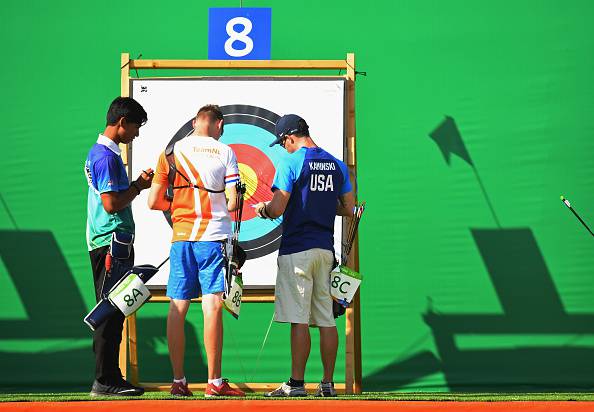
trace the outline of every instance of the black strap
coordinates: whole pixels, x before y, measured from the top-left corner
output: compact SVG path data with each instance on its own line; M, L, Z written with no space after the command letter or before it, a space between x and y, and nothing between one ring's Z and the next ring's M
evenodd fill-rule
M236 185L236 199L238 203L238 207L235 212L235 222L233 232L229 246L231 250L226 250L227 246L226 240L222 245L226 263L226 279L227 285L230 285L233 275L237 275L245 262L247 255L244 250L239 244L239 235L241 226L242 214L244 202L244 195L246 191L246 185L237 180ZM227 289L224 294L228 293Z
M187 188L203 190L210 193L224 193L226 189L219 190L215 190L195 185L181 172L176 168L175 163L175 159L174 150L175 142L171 142L165 149L165 156L169 166L168 179L167 197L171 200L173 200L174 190ZM174 183L176 174L178 174L189 184L180 186L174 186Z
M166 192L166 196L169 201L173 200L174 193L174 189L173 189L176 171L176 169L171 167L172 164L175 165L175 159L173 154L175 142L171 141L168 145L165 150L165 156L167 161L169 165L168 178L168 187Z

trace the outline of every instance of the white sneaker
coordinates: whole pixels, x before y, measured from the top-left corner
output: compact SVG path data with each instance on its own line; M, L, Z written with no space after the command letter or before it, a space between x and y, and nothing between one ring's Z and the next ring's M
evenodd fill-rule
M334 384L333 382L325 383L321 381L316 390L315 396L320 397L335 397L337 396L337 392L334 388Z
M286 383L283 383L281 386L274 390L265 394L266 397L304 397L308 395L304 387L305 386L295 387L290 386Z

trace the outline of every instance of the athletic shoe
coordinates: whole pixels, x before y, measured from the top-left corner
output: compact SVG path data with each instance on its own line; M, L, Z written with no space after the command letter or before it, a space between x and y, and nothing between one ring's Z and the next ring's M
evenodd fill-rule
M193 394L189 389L187 383L185 384L182 382L173 382L170 390L170 394L174 396L186 397L190 397L194 395Z
M316 390L315 396L322 397L336 397L337 395L336 391L334 388L334 383L332 382L325 383L321 381Z
M308 395L306 391L304 386L293 387L287 384L288 383L283 383L281 386L274 390L265 394L266 397L304 397Z
M144 388L139 387L135 386L123 379L120 378L114 381L105 381L105 383L101 383L100 381L96 380L94 382L91 389L90 396L139 396L144 394Z
M244 392L238 389L231 388L228 382L228 379L223 379L221 386L217 386L211 383L208 383L204 394L205 397L230 396L228 397L241 397L246 396Z

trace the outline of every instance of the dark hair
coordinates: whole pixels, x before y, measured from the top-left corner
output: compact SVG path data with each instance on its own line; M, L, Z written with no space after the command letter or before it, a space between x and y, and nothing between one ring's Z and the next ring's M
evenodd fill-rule
M114 125L123 117L129 122L136 123L141 126L147 121L147 114L143 107L135 100L129 97L117 97L111 104L108 110L106 118L107 118L107 125Z
M296 132L291 134L293 134L297 137L310 137L309 132L309 128L305 120L301 119L298 122L298 128Z
M219 106L210 104L201 107L197 113L196 117L199 118L204 116L208 117L209 121L212 122L216 120L223 120L223 114Z

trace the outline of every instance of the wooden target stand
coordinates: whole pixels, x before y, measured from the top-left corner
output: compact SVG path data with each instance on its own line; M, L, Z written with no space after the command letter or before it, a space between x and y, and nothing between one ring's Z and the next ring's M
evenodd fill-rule
M355 116L355 83L356 77L354 53L348 53L345 60L218 60L168 60L130 59L129 53L121 53L121 96L128 97L130 90L130 69L192 69L196 70L215 69L284 70L344 70L346 82L346 103L345 107L346 127L345 154L352 182L356 182L356 139ZM345 338L345 383L336 382L335 387L338 393L357 394L362 393L360 299L358 290L351 305L346 311ZM169 391L171 383L149 383L139 382L139 364L137 348L137 330L136 313L125 319L119 362L121 371L133 384L137 384L150 391ZM270 303L275 301L274 290L264 289L245 289L242 298L242 303ZM233 385L247 392L263 392L275 389L279 383L240 383ZM359 272L359 249L357 235L348 262L348 266ZM169 303L169 298L165 296L165 291L152 291L152 298L146 303ZM131 156L131 147L122 144L122 158L130 175L131 169L128 160ZM205 389L207 383L189 384L191 390L201 391ZM316 384L307 384L305 388L311 391L315 389ZM343 234L346 233L347 219L343 219ZM199 297L191 302L201 302Z

